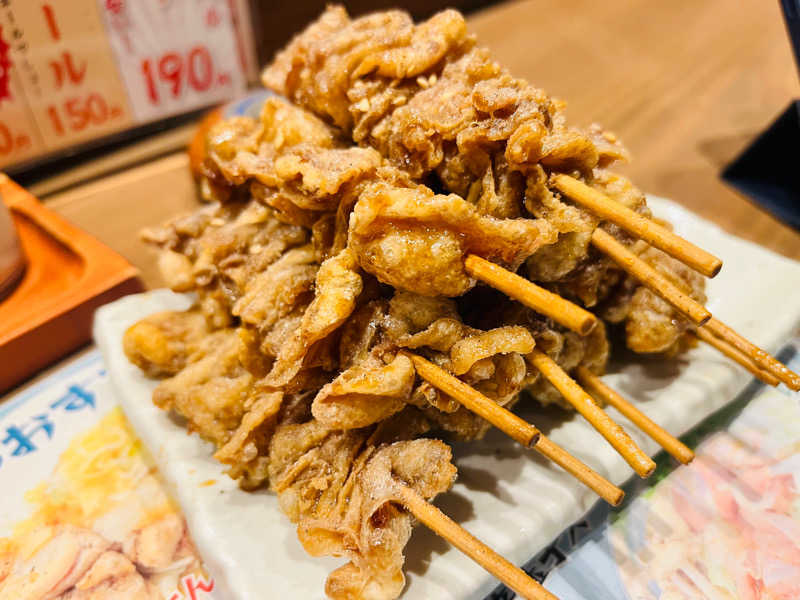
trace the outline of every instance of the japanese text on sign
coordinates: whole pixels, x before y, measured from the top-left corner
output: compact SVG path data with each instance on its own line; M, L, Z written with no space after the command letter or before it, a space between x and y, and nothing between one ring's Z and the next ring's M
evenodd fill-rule
M0 167L155 120L227 100L246 89L245 62L234 12L237 2L221 0L0 0Z

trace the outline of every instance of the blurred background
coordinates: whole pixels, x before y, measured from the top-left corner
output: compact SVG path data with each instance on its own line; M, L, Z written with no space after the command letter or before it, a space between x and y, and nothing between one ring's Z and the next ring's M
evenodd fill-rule
M136 268L139 283L148 289L163 286L154 255L139 240L138 231L196 206L197 196L186 150L205 114L242 114L258 104L259 72L276 51L323 10L324 1L212 0L0 0L0 168L51 212L108 247ZM728 231L791 258L800 259L800 240L787 208L799 216L795 142L800 133L795 102L800 90L787 24L800 30L797 1L674 0L669 2L554 0L424 2L415 0L369 2L358 0L343 2L352 16L387 7L403 8L420 20L449 5L465 12L469 28L509 71L567 102L567 117L579 127L597 122L617 134L632 154L632 163L621 168L643 191L675 200ZM0 263L0 280L20 277L19 259L10 259L20 244L4 234ZM733 163L750 187L720 174ZM734 162L748 147L759 147L757 161ZM775 201L782 192L787 200L781 208ZM0 321L9 306L0 304Z
M0 80L0 165L26 182L38 180L45 174L33 168L68 157L91 158L90 149L102 148L105 154L112 143L154 134L191 120L196 110L241 94L245 88L257 85L258 72L289 39L324 10L326 2L273 2L266 0L118 0L32 1L8 0L0 4L0 65L7 75ZM491 3L486 0L469 0L449 3L411 0L402 3L357 1L346 4L352 16L397 6L406 10L420 20L447 6L469 13ZM73 163L61 162L61 168L69 166Z
M372 2L358 0L344 3L353 15L388 7L403 7L419 20L448 5L467 13L472 31L511 71L569 102L568 117L581 126L597 120L620 136L634 156L628 172L644 190L685 203L698 213L788 256L800 258L795 232L760 210L751 210L748 200L720 181L719 173L769 125L798 92L797 73L779 1L744 0L733 4L720 0L643 3L627 0L609 2L540 0L498 3L485 0ZM211 106L236 98L258 85L258 71L289 38L323 10L323 1L205 0L3 0L0 9L0 166L42 199L185 147L201 114ZM784 10L796 11L793 0L783 0ZM107 237L93 225L89 230L106 241Z
M254 24L260 33L258 43L258 56L262 65L270 59L275 51L282 47L294 33L318 16L329 2L319 0L298 2L261 0L254 0L251 4ZM406 0L401 2L356 0L352 2L341 2L351 15L359 15L373 11L394 8L401 8L407 11L417 20L425 18L444 8L457 8L463 12L468 13L495 3L490 0L464 0L449 2L414 0Z

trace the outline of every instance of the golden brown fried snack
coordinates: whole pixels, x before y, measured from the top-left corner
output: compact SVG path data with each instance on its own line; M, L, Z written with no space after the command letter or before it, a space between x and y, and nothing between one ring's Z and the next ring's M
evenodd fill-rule
M356 300L363 288L362 280L359 274L355 257L352 251L345 249L335 256L328 259L321 264L315 280L315 295L313 300L305 311L298 327L280 350L272 370L267 377L267 384L274 387L284 387L300 372L308 355L313 353L314 346L322 342L348 318L355 308Z
M492 159L503 156L507 164L522 172L540 163L547 168L588 173L626 155L612 137L595 128L585 132L569 128L564 121L561 104L523 80L514 78L493 60L486 50L474 48L474 39L467 33L463 16L453 10L444 11L415 26L407 13L388 11L351 20L342 7L333 6L292 41L262 74L263 83L301 106L331 120L358 143L378 149L382 155L417 178L436 170L448 190L466 196L471 185L489 170L503 171L503 164Z
M569 372L580 365L601 374L610 352L603 323L583 338L483 287L478 288L463 268L464 256L473 253L523 273L563 295L599 310L609 322L625 324L629 345L637 351L676 351L685 327L666 306L590 247L592 231L603 226L697 299L702 296L702 279L569 202L549 186L551 173L567 172L648 217L644 195L605 167L626 155L613 137L596 127L580 131L566 126L562 104L505 71L467 34L462 15L448 10L415 27L406 13L391 11L351 21L342 9L333 7L292 42L265 73L264 80L302 106L271 97L258 119L236 118L218 123L210 131L201 172L201 193L213 204L145 235L162 250L161 265L174 290L197 292L198 305L186 314L158 315L134 325L125 337L126 353L151 376L171 375L154 392L155 404L183 415L189 428L217 445L215 456L246 489L269 482L309 554L345 556L351 561L331 574L325 589L334 599L393 599L403 590L403 553L413 522L399 501L401 484L429 499L451 486L455 473L448 447L438 440L416 438L433 428L463 439L482 438L490 425L426 382L419 380L405 350L425 356L501 405L511 408L525 388L543 403L562 402L559 394L525 359L537 347Z
M167 311L149 316L128 328L123 337L123 349L129 360L141 369L150 377L158 377L174 375L184 368L192 355L205 345L210 330L202 313L196 309L185 311Z
M329 256L341 250L346 242L355 252L360 266L388 284L430 295L461 295L475 283L464 273L463 260L466 253L472 252L514 269L541 246L555 240L556 232L543 220L484 216L471 204L454 195L437 195L425 186L412 183L402 171L384 165L376 150L337 145L333 131L319 143L306 142L288 143L284 133L273 146L275 135L266 133L283 127L275 119L288 119L292 131L299 128L295 123L305 119L312 122L314 131L326 128L316 118L277 99L267 99L260 122L238 118L216 124L209 138L208 171L218 185L245 186L259 202L276 209L278 218L313 229L317 240L332 247L319 249L322 255ZM218 264L219 260L206 259L206 263ZM179 263L173 256L170 263Z
M357 253L361 267L393 287L431 296L460 296L476 283L465 272L463 262L466 254L473 253L516 270L523 261L543 245L555 241L555 233L544 220L518 219L500 219L482 215L470 204L456 195L437 195L425 187L401 188L378 183L365 186L354 208L350 223L349 246Z
M398 353L388 365L372 353L357 364L344 371L334 380L322 388L316 396L312 405L312 413L316 419L332 428L345 429L360 428L382 421L405 408L414 386L415 378L415 370L410 359Z
M206 340L205 346L206 352L194 354L190 363L176 375L160 383L153 393L153 402L162 409L174 411L187 419L187 428L191 431L196 431L204 438L219 446L223 445L240 423L254 383L254 378L239 362L240 341L234 329L224 329L212 333Z
M289 249L308 243L311 239L308 230L296 225L287 224L278 220L276 211L254 200L250 201L234 201L221 205L215 204L204 207L192 214L174 219L160 227L147 230L142 234L144 240L160 249L160 263L162 275L174 291L194 291L198 293L201 310L216 328L229 326L231 309L249 290L248 302L254 301L251 286L258 285L257 277Z
M269 449L272 457L270 478L283 510L298 527L298 536L305 549L313 556L330 555L348 557L350 562L331 573L326 584L326 594L335 599L371 598L388 600L398 596L404 587L403 550L411 534L412 517L399 506L398 485L408 485L428 500L452 486L456 471L451 462L451 450L439 440L413 439L427 428L424 420L411 408L376 428L341 431L333 430L316 421L278 428Z
M270 387L247 368L248 362L255 359L247 354L254 352L242 342L242 330L229 328L206 333L197 347L186 359L186 363L177 373L161 382L153 392L153 402L162 409L173 411L186 420L186 427L217 447L215 458L230 467L227 473L245 489L253 489L263 484L268 477L269 443L275 428L282 423L291 423L310 418L311 395L301 388L317 390L331 378L320 372L307 373L293 382L294 388L279 390ZM143 343L147 347L149 343L139 336L126 336L126 352L132 349L136 356L141 355L139 345ZM164 334L169 345L180 339L180 332L173 328ZM186 313L194 319L199 313L194 309ZM173 313L172 320L179 319L183 313ZM142 323L132 326L131 331L136 331ZM176 340L169 339L169 335L175 336Z
M459 13L447 10L416 26L404 12L392 11L351 20L341 7L331 7L310 28L298 35L263 73L264 84L321 116L332 120L359 145L377 149L381 155L417 179L435 174L445 189L466 199L479 214L501 218L534 216L550 225L550 232L526 262L529 278L550 284L557 293L591 307L605 301L626 276L608 259L590 251L590 237L599 220L581 208L571 205L549 187L549 174L560 172L574 175L632 209L649 216L643 194L618 175L608 172L606 167L627 155L614 136L595 126L583 131L567 126L562 104L499 66L485 49L476 49ZM360 244L369 266L381 279L425 293L450 293L467 290L470 282L459 266L459 246L450 227L430 235L388 227ZM655 351L668 346L665 339L644 340L632 324L629 345L637 351ZM651 314L637 318L658 321L657 315L679 318L671 308L655 305L647 292L640 292ZM424 272L421 267L434 256L420 249L435 242L440 260ZM608 230L629 245L633 242L612 226ZM694 288L679 268L670 273ZM397 267L401 264L421 265L410 272Z

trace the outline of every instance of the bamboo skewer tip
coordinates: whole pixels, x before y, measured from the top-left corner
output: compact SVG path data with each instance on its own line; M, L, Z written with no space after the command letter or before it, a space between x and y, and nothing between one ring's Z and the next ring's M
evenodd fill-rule
M719 319L712 318L705 325L708 331L718 338L742 352L760 368L770 373L793 391L800 391L800 375L794 372L769 354L742 336Z
M672 456L683 464L689 464L694 458L694 452L674 436L653 421L621 395L603 382L601 378L581 365L576 371L577 380L592 394L615 408L641 430L655 441Z
M748 355L716 336L706 328L701 327L692 333L698 340L707 344L728 358L732 360L741 366L762 382L773 387L777 386L781 383L773 374L760 368Z
M718 275L721 270L723 265L722 261L718 259L718 263L712 267L707 276L710 279L712 279Z
M521 569L510 562L470 533L425 499L415 490L400 481L396 481L402 503L411 514L435 533L446 540L510 588L528 600L557 600L559 599Z
M613 223L632 234L665 252L700 273L711 278L718 274L722 266L720 259L650 219L617 202L600 191L570 176L563 174L553 174L551 178L551 184L571 200L598 216Z
M594 314L554 293L547 290L520 276L515 274L500 266L474 254L469 254L465 259L465 269L469 275L480 280L539 313L549 317L558 323L579 334L585 336L593 330L597 323L597 318Z
M625 492L600 475L543 434L533 448L542 455L558 465L593 491L604 500L612 506L618 506L624 498Z
M468 409L482 417L524 446L532 448L560 466L612 505L618 505L624 495L622 491L565 450L551 441L534 426L515 415L446 371L422 357L402 349L403 354L411 359L419 376L438 389L454 398Z
M708 322L713 315L701 304L679 289L663 275L632 252L603 229L598 228L593 231L591 241L594 246L613 260L623 269L670 304L694 323L699 326Z
M538 349L534 350L526 356L541 373L561 394L564 399L571 405L598 431L627 462L640 477L646 478L655 470L655 463L633 440L617 423L612 420L604 410L597 405L592 397L559 366L555 361Z

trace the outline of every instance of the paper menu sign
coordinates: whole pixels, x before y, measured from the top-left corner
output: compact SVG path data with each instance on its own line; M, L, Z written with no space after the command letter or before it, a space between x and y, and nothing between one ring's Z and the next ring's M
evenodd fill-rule
M0 165L22 161L45 153L46 149L36 123L22 92L18 74L6 66L0 66L6 77L0 77L0 131ZM0 32L0 55L4 52L2 38L5 27ZM3 57L0 56L0 65Z
M81 592L99 600L130 596L150 600L212 600L216 583L204 569L179 510L166 493L156 471L111 394L99 354L95 351L0 405L0 487L3 491L0 514L0 598L59 599Z
M163 115L183 112L231 97L245 88L245 78L237 44L232 12L226 0L165 1L161 0L96 0L105 7L102 11L109 37L137 121L148 121Z
M0 5L4 33L9 36L11 65L20 82L25 99L38 129L46 150L54 150L100 136L130 126L133 122L125 93L96 6L89 0L62 2L35 0L4 0ZM0 103L0 115L4 116L4 106Z
M0 0L0 167L59 150L155 120L210 105L232 97L246 90L246 68L251 65L248 21L238 2L227 0Z

